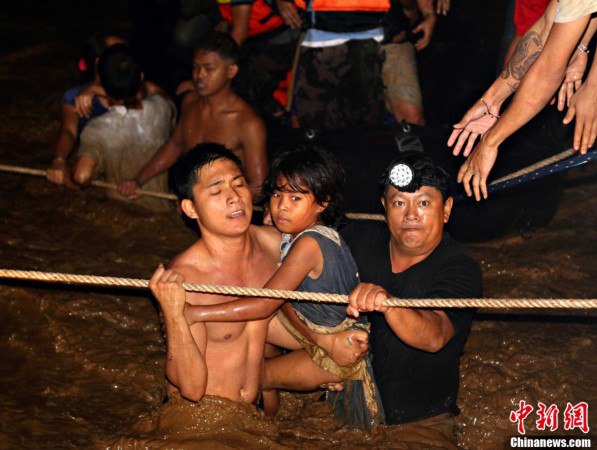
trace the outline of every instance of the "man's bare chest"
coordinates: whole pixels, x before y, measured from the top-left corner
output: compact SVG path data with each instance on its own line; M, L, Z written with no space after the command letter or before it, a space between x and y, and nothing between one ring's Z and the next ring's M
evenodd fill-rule
M198 144L209 142L221 144L230 150L237 151L242 149L242 144L238 127L235 122L228 117L224 116L220 116L206 117L200 114L195 114L185 118L182 127L183 146L185 150L189 150Z

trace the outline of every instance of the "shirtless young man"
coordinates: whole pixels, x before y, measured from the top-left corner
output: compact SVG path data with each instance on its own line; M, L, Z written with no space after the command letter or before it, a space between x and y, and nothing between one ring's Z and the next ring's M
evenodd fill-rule
M262 185L267 174L268 166L266 150L266 130L263 122L248 104L232 91L231 82L238 72L237 59L239 49L237 44L229 35L217 33L200 44L194 52L193 73L194 90L185 95L182 103L180 120L170 138L154 155L132 180L121 181L119 191L130 198L138 198L137 190L155 176L168 170L177 160L183 154L200 143L211 142L221 144L235 153L242 162L244 170L254 201L259 200Z
M177 180L177 190L183 199L181 205L185 214L196 220L201 232L201 238L173 260L168 269L158 268L150 281L150 286L162 309L167 332L167 356L166 371L169 395L177 388L186 399L198 401L206 394L222 396L236 401L254 403L259 395L268 320L230 323L198 323L188 327L184 312L185 302L198 305L208 305L229 302L233 297L186 292L179 287L183 279L187 282L262 287L275 271L279 257L280 234L272 227L258 227L250 225L252 209L251 194L240 167L240 161L218 144L202 144L189 152L184 159L185 170L194 175L183 177Z
M167 354L166 371L169 395L178 389L183 397L197 402L205 395L216 395L242 402L255 403L260 393L264 367L264 350L271 317L264 320L229 322L199 322L189 326L185 317L185 302L194 305L213 305L235 301L235 297L185 292L181 285L183 280L189 282L255 287L263 287L276 270L280 255L281 234L273 227L259 227L250 225L252 209L250 192L240 167L240 161L229 151L217 144L200 144L183 156L181 171L176 182L183 212L196 220L201 232L201 238L174 259L167 270L159 266L150 282L150 286L161 307L165 320L167 339ZM358 360L362 352L356 354L352 342L358 339L359 331L351 330L324 346L335 356L344 351ZM299 348L300 344L296 341L288 343L290 347Z

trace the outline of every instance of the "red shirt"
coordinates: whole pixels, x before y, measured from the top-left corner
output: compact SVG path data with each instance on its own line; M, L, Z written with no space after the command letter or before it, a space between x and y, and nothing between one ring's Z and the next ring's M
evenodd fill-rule
M543 14L550 0L516 0L514 16L514 20L517 36L523 36L526 32Z

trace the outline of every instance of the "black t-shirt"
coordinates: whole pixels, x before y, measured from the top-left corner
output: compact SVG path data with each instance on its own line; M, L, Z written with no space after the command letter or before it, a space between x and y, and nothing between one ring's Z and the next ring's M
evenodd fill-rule
M374 376L380 391L387 424L397 424L415 421L447 412L458 414L456 403L459 383L459 358L470 330L474 309L444 309L454 327L455 335L439 352L432 353L414 348L402 342L394 333L381 313L368 314L371 325L370 339ZM340 233L349 246L358 266L361 281L381 286L393 296L403 298L476 298L482 295L482 281L480 268L477 262L446 234L433 252L424 260L400 273L392 273L389 249L390 234L386 223L358 222L345 227Z

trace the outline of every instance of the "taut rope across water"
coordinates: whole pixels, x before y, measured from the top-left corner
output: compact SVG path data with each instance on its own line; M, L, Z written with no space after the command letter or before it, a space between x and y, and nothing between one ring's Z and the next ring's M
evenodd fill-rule
M384 306L424 308L471 308L551 308L574 309L597 309L597 299L502 299L492 298L470 299L440 299L436 298L428 299L406 299L392 298L384 301ZM348 304L348 296L344 295L267 289L205 284L183 283L184 290L189 291L223 295L269 298L344 304ZM0 269L0 278L34 280L39 281L61 283L70 283L116 287L149 288L149 280L101 276L4 269Z

